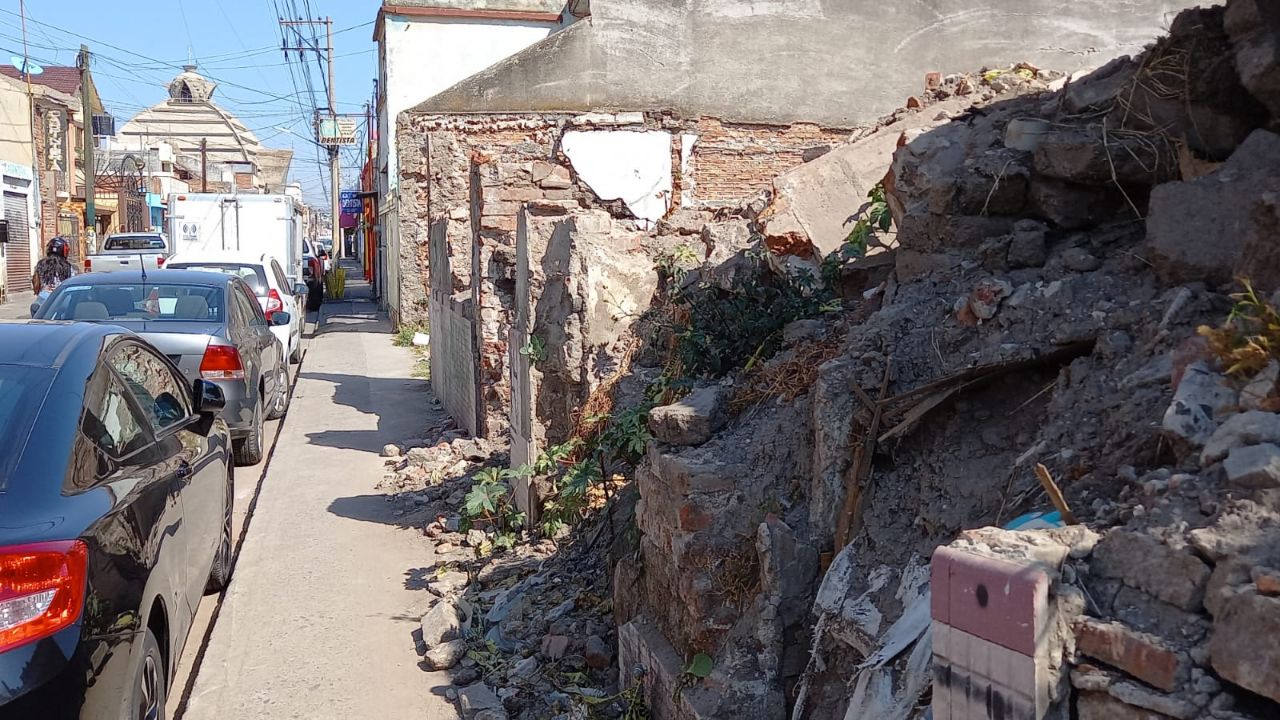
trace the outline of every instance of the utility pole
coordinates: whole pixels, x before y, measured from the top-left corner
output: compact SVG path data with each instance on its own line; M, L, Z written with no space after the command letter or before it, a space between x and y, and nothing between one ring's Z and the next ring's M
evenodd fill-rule
M330 174L330 192L331 238L333 249L338 258L344 258L344 253L339 222L340 212L340 148L336 145L331 145L325 148L329 152ZM335 82L332 18L311 20L281 20L280 25L288 27L325 25L327 42L324 52L327 56L327 87L328 115L331 122L337 124L337 108ZM301 33L297 33L301 44L295 47L282 46L287 61L289 51L322 53L318 47L307 45Z
M201 174L202 178L201 187L201 193L208 193L207 172L207 138L202 138L200 146L201 158Z
M340 224L340 187L341 183L340 146L336 145L330 148L331 202L331 227L333 248L339 259L345 258L345 251ZM328 77L328 99L330 116L336 123L337 115L334 62L332 18L325 18L327 41Z
M96 238L95 171L93 121L92 105L90 95L90 53L88 47L82 44L80 50L78 64L80 71L80 89L82 97L83 132L83 159L85 186L85 220L86 238L93 241L91 246L85 249L89 253L97 250ZM72 184L74 184L74 165L71 169Z

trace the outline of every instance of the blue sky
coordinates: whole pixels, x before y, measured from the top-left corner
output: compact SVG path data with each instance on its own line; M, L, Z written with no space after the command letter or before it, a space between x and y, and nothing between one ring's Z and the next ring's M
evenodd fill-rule
M28 54L39 64L74 65L80 44L87 44L96 57L92 66L98 90L120 126L140 110L167 98L167 84L191 55L203 73L220 83L214 100L241 119L269 147L294 148L292 179L302 182L308 203L325 204L329 170L318 164L315 146L292 133L310 137L311 109L326 104L322 59L309 52L307 63L314 95L309 90L296 51L285 64L278 17L306 18L333 17L338 111L360 113L371 99L376 71L376 54L371 32L380 0L123 0L108 3L101 0L26 0ZM9 56L22 54L22 35L18 0L0 0L0 63L10 63ZM356 183L362 155L354 149L343 151L344 187ZM320 48L324 46L323 27L316 27ZM290 45L302 44L291 34Z

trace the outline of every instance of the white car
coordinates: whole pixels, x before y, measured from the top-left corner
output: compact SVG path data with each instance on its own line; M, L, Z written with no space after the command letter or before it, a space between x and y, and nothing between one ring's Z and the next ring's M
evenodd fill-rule
M189 253L170 257L164 268L224 273L239 277L253 290L269 321L274 313L282 311L290 314L292 322L285 326L272 326L271 331L279 339L290 362L297 363L301 361L301 346L306 316L306 304L307 286L301 282L290 286L280 263L273 257L266 255L255 256L243 253Z

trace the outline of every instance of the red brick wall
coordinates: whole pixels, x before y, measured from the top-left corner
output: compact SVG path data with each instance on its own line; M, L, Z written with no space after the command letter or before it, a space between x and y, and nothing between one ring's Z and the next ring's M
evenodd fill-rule
M813 124L801 123L788 126L753 125L725 123L715 118L702 118L697 121L698 142L695 147L691 166L694 183L694 201L713 204L730 203L752 197L761 191L769 189L775 177L804 162L807 154L813 155L844 142L851 132L844 129L826 129Z

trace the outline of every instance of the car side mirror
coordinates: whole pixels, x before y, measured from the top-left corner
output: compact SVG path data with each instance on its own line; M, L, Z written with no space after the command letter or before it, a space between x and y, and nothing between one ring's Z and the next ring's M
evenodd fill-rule
M225 396L221 387L209 381L201 379L193 381L194 408L200 419L195 429L201 435L209 435L218 416L224 409L226 405Z
M308 286L304 283L296 283L293 288L293 294L296 296L304 296L308 294L309 290Z
M270 326L279 327L290 325L292 321L292 316L289 312L277 311L272 316L270 320Z

